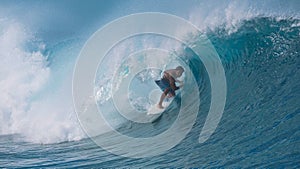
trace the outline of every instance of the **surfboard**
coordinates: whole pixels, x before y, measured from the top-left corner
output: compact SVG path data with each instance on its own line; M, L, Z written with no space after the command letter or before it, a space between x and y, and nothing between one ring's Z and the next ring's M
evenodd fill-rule
M147 116L149 116L150 122L154 122L161 117L161 116L169 105L172 103L173 99L174 98L167 98L169 99L165 99L164 103L163 101L163 107L165 108L161 109L157 107L157 104L151 105L148 110L147 112Z
M147 115L149 119L150 122L153 122L159 118L163 113L165 109L161 109L156 106L158 105L151 105L149 109L148 110Z

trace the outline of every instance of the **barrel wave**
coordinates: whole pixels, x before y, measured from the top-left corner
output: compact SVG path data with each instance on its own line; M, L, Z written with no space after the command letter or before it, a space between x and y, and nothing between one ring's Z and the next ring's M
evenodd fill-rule
M225 72L227 88L226 102L223 115L216 129L209 139L203 143L198 143L199 135L207 117L211 103L211 86L209 76L202 61L190 47L173 39L159 35L145 35L130 39L108 53L107 67L98 67L95 83L95 94L97 105L104 110L103 114L118 132L131 137L149 138L168 130L177 118L183 95L189 95L188 107L194 107L196 98L200 98L199 112L191 130L179 144L164 153L153 157L139 158L129 158L112 154L98 146L85 134L76 115L72 100L72 76L77 57L86 40L103 24L90 24L87 33L75 34L53 39L42 29L28 29L26 23L2 17L0 12L0 143L0 167L9 168L25 167L34 168L55 167L53 168L80 167L92 168L103 167L132 167L149 168L162 167L245 168L300 168L300 141L300 110L299 106L300 90L300 27L299 12L293 12L293 5L285 5L290 11L278 10L262 11L257 4L251 6L255 8L244 13L241 9L247 8L247 4L239 2L224 2L217 7L212 3L200 3L199 8L185 7L188 12L176 8L175 14L182 15L197 27L209 39L219 56ZM191 85L186 74L183 78L185 85L161 117L151 123L136 123L126 119L114 108L111 96L112 85L119 86L111 77L117 74L117 78L127 77L133 64L144 64L145 68L153 60L141 59L124 61L123 56L129 56L133 45L136 49L155 48L171 50L170 55L163 57L157 64L167 69L181 64L192 73L188 75L195 79L197 85ZM153 81L160 78L161 70L146 69L135 76L129 89L123 93L128 96L133 107L142 112L157 101L153 94L149 96L149 91L158 88ZM135 1L128 3L119 3L125 6L138 6ZM201 36L194 35L188 41L192 43ZM96 137L109 137L110 133L103 130L103 134ZM199 90L199 96L191 93L195 87ZM113 14L104 22L117 18ZM190 115L189 109L186 109L186 117ZM221 11L220 7L225 5L226 9ZM117 11L118 16L125 14ZM117 8L114 2L111 6ZM275 4L268 1L266 4ZM168 12L167 8L161 11Z

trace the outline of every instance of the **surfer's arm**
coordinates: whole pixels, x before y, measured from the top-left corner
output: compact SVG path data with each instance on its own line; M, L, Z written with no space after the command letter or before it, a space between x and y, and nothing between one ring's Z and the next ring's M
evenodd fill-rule
M176 79L174 80L179 83L183 83L183 81Z
M179 89L179 87L177 87L175 83L177 81L172 77L170 76L169 80L170 86L174 91Z

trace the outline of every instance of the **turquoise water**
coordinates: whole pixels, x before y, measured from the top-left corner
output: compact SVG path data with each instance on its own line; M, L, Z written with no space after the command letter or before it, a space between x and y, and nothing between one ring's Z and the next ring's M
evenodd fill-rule
M300 110L299 106L300 90L300 47L299 1L266 1L262 3L258 1L225 1L221 3L200 1L150 1L115 1L111 2L103 1L2 1L0 8L0 90L1 94L0 99L0 168L47 168L97 168L106 167L151 168L162 167L237 168L300 168ZM77 119L72 100L72 76L75 63L81 49L86 41L98 28L119 17L133 13L150 11L170 13L185 18L197 26L210 40L220 57L225 71L227 86L226 104L222 118L215 132L206 142L199 144L198 139L208 113L211 100L211 89L208 75L202 62L190 48L175 44L166 47L178 46L175 51L190 69L197 82L200 93L201 103L196 122L191 130L179 144L162 154L157 156L136 159L115 155L99 147L83 132ZM116 110L109 107L111 101L107 95L105 85L106 79L96 83L96 90L99 83L105 87L98 103L106 109L105 116L113 122L120 133L134 137L151 137L168 129L174 122L178 114L181 97L177 98L157 121L147 124L133 123L121 117ZM150 38L142 35L140 43L144 40L148 46L165 47L162 42L166 39L162 37ZM119 57L111 57L106 63L118 63ZM134 81L146 84L157 77L153 77L144 81ZM109 74L111 70L98 68L105 74ZM116 51L121 55L127 52L121 49ZM181 93L189 93L191 85ZM191 107L195 105L193 97L189 103ZM110 132L96 137L110 136ZM176 64L177 60L170 60L171 65ZM139 44L136 48L143 48L145 44ZM125 65L123 74L129 73ZM140 94L144 90L136 89ZM186 117L191 114L187 110ZM192 39L200 38L195 35Z

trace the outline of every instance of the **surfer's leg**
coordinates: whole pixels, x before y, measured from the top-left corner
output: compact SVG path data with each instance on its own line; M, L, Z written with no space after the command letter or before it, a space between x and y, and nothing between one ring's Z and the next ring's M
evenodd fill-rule
M166 94L164 93L163 92L160 98L160 100L157 106L158 108L163 109L164 107L162 105L164 98L165 100Z
M175 94L174 90L170 89L167 95L167 98L170 98L175 96Z
M167 89L165 89L160 98L160 100L157 106L159 108L163 109L164 107L163 108L162 104L164 100L168 94L170 90L168 87Z

